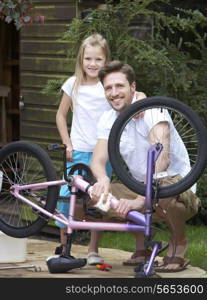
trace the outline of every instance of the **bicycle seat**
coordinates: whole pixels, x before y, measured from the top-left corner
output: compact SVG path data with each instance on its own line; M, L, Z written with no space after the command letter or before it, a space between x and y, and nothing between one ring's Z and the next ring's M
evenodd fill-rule
M85 266L87 262L87 259L85 258L75 258L72 256L59 255L55 255L55 256L48 257L46 261L48 268L49 272L52 273L65 273L71 270L76 268L80 268Z

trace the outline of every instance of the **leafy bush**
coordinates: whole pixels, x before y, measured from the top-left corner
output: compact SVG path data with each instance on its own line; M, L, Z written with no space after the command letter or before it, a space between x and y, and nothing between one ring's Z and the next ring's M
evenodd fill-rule
M207 18L198 10L188 10L174 7L173 0L136 0L132 1L124 0L120 0L119 4L113 4L113 1L106 1L107 10L98 9L88 10L87 15L84 19L74 18L64 35L62 39L74 42L67 55L75 59L78 47L83 39L92 33L99 32L107 39L111 52L111 58L120 60L128 63L133 66L136 74L137 82L137 89L144 92L149 96L160 95L168 96L176 98L184 102L189 105L198 112L205 122L207 122L207 104L206 100L207 96L207 36L206 32L207 22ZM207 200L205 188L207 184L207 174L199 180L198 187L198 193L203 202L203 206L207 209ZM144 22L144 26L139 24ZM137 36L142 36L142 38L137 38ZM52 90L52 84L49 89Z
M0 2L0 19L1 19L8 23L14 22L14 26L15 25L17 30L18 30L25 24L30 24L34 22L44 22L44 16L36 15L37 16L32 16L32 11L33 7L32 0L3 0L1 1Z
M199 32L199 28L201 29L207 26L207 19L201 12L181 9L177 9L175 15L167 15L164 11L167 5L174 1L164 0L142 0L144 1L137 0L131 1L121 0L119 4L113 6L111 1L107 1L108 5L108 10L91 10L88 16L84 19L74 19L72 23L68 26L68 29L63 38L70 41L74 41L74 47L70 48L68 55L75 58L80 42L88 35L97 32L103 34L109 43L112 55L112 59L117 59L129 63L134 67L137 77L137 82L139 89L144 91L148 95L161 95L172 96L186 102L201 112L203 112L207 107L205 100L207 93L206 85L207 77L207 49L206 45L207 35L204 31ZM134 30L132 30L136 24L143 21L148 28L146 35L147 39L137 39L133 34ZM197 57L190 55L196 49ZM136 31L141 31L144 29L137 26ZM186 36L191 37L190 41L185 39Z

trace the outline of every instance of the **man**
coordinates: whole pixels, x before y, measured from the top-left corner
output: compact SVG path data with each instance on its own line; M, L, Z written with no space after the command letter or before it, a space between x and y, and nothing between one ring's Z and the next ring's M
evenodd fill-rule
M112 109L104 113L99 122L98 127L98 141L94 150L91 168L98 182L93 186L92 199L97 202L103 192L106 198L111 189L110 181L106 173L105 164L108 159L108 139L111 127L118 116L126 107L135 101L134 95L136 90L135 75L133 69L128 65L118 61L114 61L107 64L99 73L99 77L104 87L106 97ZM173 163L169 158L169 151L171 139L176 133L174 126L168 120L162 119L150 127L147 134L143 135L139 129L148 121L146 116L142 114L135 117L125 129L123 140L124 145L121 146L121 154L131 172L135 178L142 176L146 167L143 162L139 167L133 168L138 162L136 148L130 147L133 142L134 137L139 139L139 147L145 148L146 144L149 146L158 142L162 143L163 149L156 163L156 172L162 172L168 170L172 172L174 167L179 168L178 173L182 176L183 170L187 170L190 166L188 156L182 140L176 142L176 146L179 154L173 158ZM162 262L155 270L162 272L175 272L183 270L190 261L183 258L187 248L187 242L185 232L185 221L197 213L199 204L199 200L190 189L181 195L165 199L159 199L159 204L155 209L155 217L165 222L171 231L171 239L167 253ZM137 195L136 199L127 199L121 198L115 212L122 217L126 217L129 210L136 210L143 211L145 203L145 196ZM149 254L144 246L144 235L141 231L136 234L136 249L131 258L126 263L132 264L140 262L146 259ZM163 179L163 184L169 184L168 180L176 180L176 175L172 179Z

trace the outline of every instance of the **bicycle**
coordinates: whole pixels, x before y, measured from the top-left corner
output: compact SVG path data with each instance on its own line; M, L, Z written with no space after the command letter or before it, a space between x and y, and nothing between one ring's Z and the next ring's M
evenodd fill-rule
M77 195L81 191L85 195L90 195L94 181L89 167L82 164L77 164L68 172L66 166L65 145L48 145L48 150L63 151L64 179L57 180L56 170L47 152L39 146L29 142L23 141L12 142L1 149L0 154L0 171L2 175L2 186L0 183L0 229L6 234L16 238L24 238L35 234L48 223L49 219L56 220L66 225L68 235L67 254L58 258L54 257L47 261L48 268L51 273L66 272L72 269L82 267L86 264L86 259L76 259L70 255L73 234L74 230L102 230L131 232L136 231L143 231L145 235L145 246L152 249L150 258L135 268L135 277L152 277L156 275L154 271L155 258L161 249L161 243L152 240L152 220L153 206L159 199L177 195L193 186L203 173L207 163L206 143L207 135L206 127L196 112L185 104L176 99L164 97L151 97L132 104L124 110L117 119L112 127L109 139L109 156L114 172L127 187L133 191L146 197L146 205L145 212L131 211L127 214L128 223L114 223L79 221L74 220L74 213ZM173 123L187 150L190 162L190 171L177 182L166 186L159 185L159 179L170 174L156 174L156 162L163 148L162 144L158 142L150 147L147 152L146 182L136 179L129 172L120 154L121 137L127 124L136 116L141 113L152 113L153 119L162 112L168 121ZM70 206L68 218L56 211L56 203L58 198L59 186L66 183L71 190ZM111 208L115 208L118 200L111 194L109 203ZM92 214L98 212L95 210L90 212ZM171 148L172 152L177 150Z

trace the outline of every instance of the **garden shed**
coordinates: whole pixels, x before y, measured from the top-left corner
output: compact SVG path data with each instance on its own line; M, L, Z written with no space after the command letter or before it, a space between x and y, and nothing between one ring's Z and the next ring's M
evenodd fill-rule
M82 17L82 11L89 8L97 8L101 1L94 1L68 0L64 1L54 0L33 0L34 10L35 15L41 14L46 18L44 23L35 23L23 26L18 32L13 24L8 24L0 20L0 36L1 40L0 47L0 94L1 130L0 146L9 142L20 139L34 142L44 146L51 143L55 143L60 141L55 122L55 115L60 99L56 96L43 94L42 91L49 79L58 79L69 76L74 72L74 60L67 59L67 51L71 44L66 41L62 41L62 37L72 19L78 16Z
M87 13L87 9L93 9L98 8L103 9L105 1L86 0L67 0L63 1L53 0L33 0L34 10L35 15L41 14L46 18L44 23L36 23L25 25L18 31L13 24L8 24L0 20L1 31L0 32L1 41L0 46L1 59L0 73L1 121L1 133L0 146L12 141L19 140L28 140L44 147L49 144L60 142L59 135L56 126L55 117L60 98L55 95L47 95L42 92L48 80L65 78L74 72L74 60L67 57L67 51L70 46L70 42L62 40L63 34L67 29L67 25L76 17L84 18ZM58 158L59 154L55 153L53 158Z

